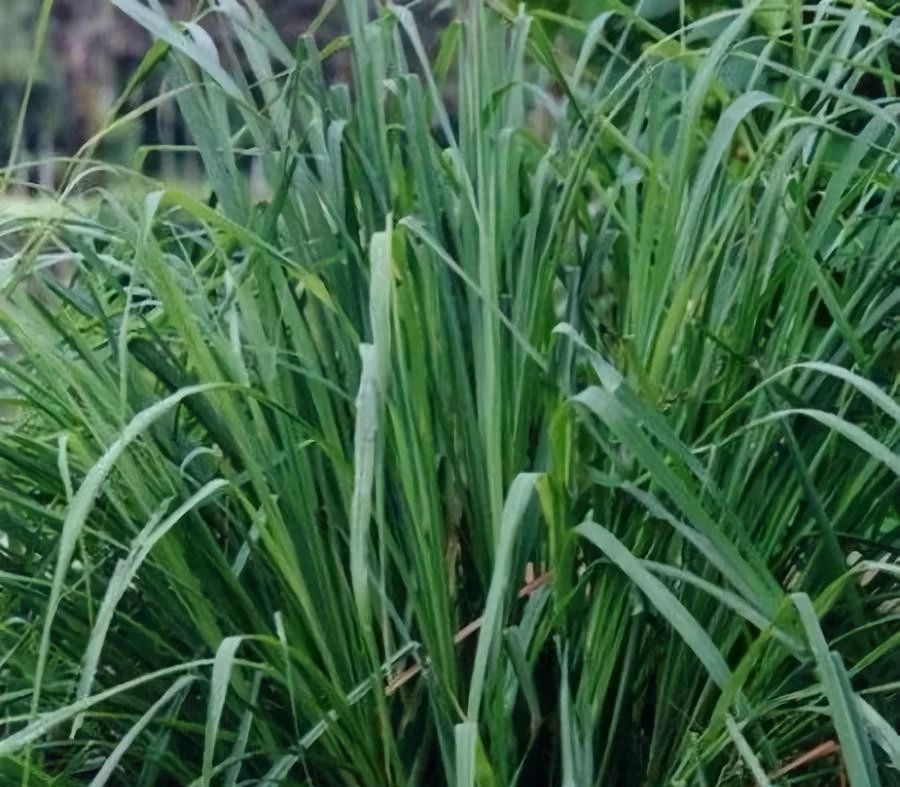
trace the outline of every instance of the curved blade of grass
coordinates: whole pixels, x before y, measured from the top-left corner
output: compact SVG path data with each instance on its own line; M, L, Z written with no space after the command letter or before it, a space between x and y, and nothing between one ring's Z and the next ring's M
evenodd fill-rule
M637 419L645 423L649 431L667 448L676 454L703 484L704 489L716 494L713 482L706 470L697 458L671 428L664 417L655 409L642 400L638 394L626 383L619 371L596 350L587 344L583 337L568 323L563 322L554 327L554 333L564 334L586 353L596 374L606 392L619 398L626 409L632 412Z
M10 756L37 740L59 725L64 723L94 706L110 698L127 692L139 686L167 676L193 670L199 667L210 666L214 659L200 659L150 672L79 701L74 702L42 715L22 729L0 741L0 760Z
M887 755L893 769L900 772L900 735L882 715L863 699L857 696L857 701L861 709L862 715L871 737Z
M512 562L517 533L531 498L536 483L541 476L536 473L522 473L515 478L508 492L500 520L499 541L496 548L493 571L484 610L483 619L473 664L468 703L467 716L470 722L477 723L490 654L495 650L503 618L506 591L509 586L513 569Z
M710 434L741 407L751 401L756 394L775 381L799 369L808 369L839 378L851 385L896 421L900 422L900 405L880 389L876 384L845 368L834 364L818 361L809 361L789 365L772 374L760 383L750 389L724 411L710 426L706 431Z
M222 67L214 50L184 35L161 13L155 12L137 0L110 0L110 2L144 28L155 38L165 42L191 59L202 69L232 98L242 100L242 93L235 82Z
M34 691L31 704L31 712L34 717L38 712L44 671L49 653L51 632L54 620L62 595L65 580L80 533L103 485L118 459L129 445L137 439L159 419L188 397L233 386L221 383L209 383L184 388L137 414L126 426L119 437L106 451L87 474L73 499L63 523L53 580L40 642L34 680Z
M754 420L724 441L728 442L739 434L770 422L796 415L802 415L817 421L839 433L886 466L895 474L900 475L900 457L884 444L869 435L866 431L836 415L820 410L804 408L794 408L781 410Z
M641 560L642 564L653 573L679 580L692 585L703 591L742 617L761 631L771 627L772 635L798 656L805 651L802 643L763 616L751 605L738 595L683 569L667 564L649 560Z
M806 633L811 652L816 663L824 691L829 703L832 718L840 744L851 787L878 787L880 782L867 734L859 716L857 697L853 692L839 655L829 650L812 603L807 594L793 594L791 598L798 611Z
M590 387L576 396L573 401L586 407L601 419L627 446L650 473L653 480L660 485L686 517L715 546L717 551L728 564L727 579L741 589L748 599L757 605L767 617L772 617L778 598L777 584L764 567L751 566L743 557L719 524L708 512L684 482L656 450L650 441L639 429L634 419L622 406L616 397L597 387Z
M742 758L747 765L758 787L771 787L771 783L768 778L765 770L738 725L730 714L726 714L725 721L726 729L736 746Z
M262 681L263 673L257 671L254 676L249 699L250 705L243 714L232 751L229 758L234 764L227 769L224 783L226 787L235 787L239 775L246 750L254 715L254 709L253 705L257 699ZM292 707L294 701L292 696Z
M193 676L187 675L179 678L167 690L139 719L119 742L111 753L106 759L100 769L91 781L88 787L103 787L114 773L122 757L147 725L151 722L158 712L186 687L197 679Z
M596 523L587 521L575 527L576 532L599 548L641 589L664 619L668 621L705 667L713 681L721 688L726 686L731 677L731 673L722 655L710 637L682 603L657 579L643 565L609 530Z
M133 542L131 551L127 558L118 562L109 583L86 648L76 696L79 700L88 696L91 691L107 633L117 607L152 549L184 516L207 500L224 487L228 486L228 481L217 479L206 484L178 507L171 515L160 521L171 500L166 500ZM74 735L81 721L76 720L72 733Z
M231 636L224 639L217 650L213 665L205 731L201 780L203 787L209 787L212 772L216 741L233 668L237 649L243 640L242 636Z
M643 504L651 516L658 518L667 523L697 549L716 569L739 589L745 598L754 599L754 587L742 579L742 574L736 574L728 556L722 555L714 544L700 532L673 516L655 496L635 486L628 481L619 485L621 489Z
M896 421L900 422L900 404L882 391L880 387L871 381L843 367L828 363L816 361L810 361L792 365L770 377L769 381L796 368L808 369L830 375L843 380L851 385Z

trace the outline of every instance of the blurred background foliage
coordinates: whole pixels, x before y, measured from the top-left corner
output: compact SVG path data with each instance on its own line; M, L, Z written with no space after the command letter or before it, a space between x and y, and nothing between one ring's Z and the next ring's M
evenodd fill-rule
M147 34L108 0L53 0L48 36L34 75L34 84L18 162L35 161L34 171L23 174L23 178L52 189L60 169L47 160L52 157L72 155L105 124L109 110L145 54L150 43ZM647 46L654 41L653 31L673 33L694 21L694 42L707 41L717 35L716 12L741 5L741 1L671 0L529 0L525 3L541 22L558 52L566 53L568 36L582 36L590 23L610 11L631 10L629 15L645 24ZM3 0L0 15L0 162L6 164L35 44L35 32L40 0ZM349 79L349 66L340 41L347 31L339 3L334 0L258 0L261 7L289 46L312 29L320 48L327 54L326 73L335 80ZM107 137L95 155L108 161L129 164L143 145L175 146L187 142L171 101ZM454 5L465 0L420 0L408 4L433 51L441 45L437 37ZM776 0L755 20L760 29L774 36L790 21L791 0ZM144 163L168 177L192 178L191 158L163 155ZM203 0L156 0L175 19L190 19L210 4ZM161 76L141 82L128 102L134 107L158 93ZM864 4L883 13L895 14L899 4L894 0L878 0ZM209 14L203 24L216 37L215 14ZM489 0L515 9L518 0ZM895 53L894 70L900 73L900 53ZM631 47L640 47L640 37L631 36ZM882 82L873 78L877 90ZM801 13L812 14L812 6Z
M55 155L72 155L104 125L110 109L150 45L149 35L107 0L54 0L47 39L35 75L19 160L42 160ZM37 0L2 0L0 11L0 161L6 164L35 46L35 34L41 3ZM112 161L125 161L141 143L176 143L178 136L173 108L163 106L160 111L146 116L140 125L126 130L107 142L99 154ZM307 30L324 6L322 0L263 0L259 3L289 43ZM196 3L189 0L160 0L159 4L175 19L189 19L197 12ZM148 79L130 99L135 105L156 94L160 82ZM340 23L333 13L320 30L323 36L337 35ZM42 172L32 174L46 186L52 186L53 168L45 164ZM210 22L210 31L215 34L215 24Z

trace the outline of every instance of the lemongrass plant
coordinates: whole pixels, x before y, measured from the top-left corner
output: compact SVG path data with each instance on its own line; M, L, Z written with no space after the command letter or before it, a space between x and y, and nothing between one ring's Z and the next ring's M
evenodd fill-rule
M207 193L199 196L140 171L95 161L96 138L69 165L53 211L0 216L5 263L0 325L10 345L0 366L5 395L0 451L0 782L27 785L604 785L889 784L898 782L898 420L898 129L896 20L867 3L750 3L690 18L673 33L617 2L592 22L496 2L463 2L432 52L421 42L418 8L385 3L374 18L361 0L344 3L350 35L318 50L310 37L286 46L253 0L208 0L222 36L168 19L157 2L110 0L156 40L111 116L107 133L174 101L203 167ZM353 59L352 85L328 83L321 62L345 48ZM134 107L128 96L153 72L165 73L164 95ZM68 287L49 271L61 259L78 268ZM251 162L268 193L251 198Z

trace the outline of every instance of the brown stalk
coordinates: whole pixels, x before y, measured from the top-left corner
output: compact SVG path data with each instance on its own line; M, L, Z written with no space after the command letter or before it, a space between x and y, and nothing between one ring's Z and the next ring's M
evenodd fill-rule
M781 777L810 763L836 753L840 753L840 747L834 740L829 740L814 747L808 751L800 755L785 765L773 772L769 774L769 778L774 780ZM841 776L841 784L844 783L842 771Z
M389 697L422 671L422 664L416 664L406 669L393 675L386 686L385 693ZM526 582L518 592L517 597L521 599L531 595L552 579L552 572L548 571ZM459 644L481 628L483 621L483 615L462 627L454 636L454 643Z

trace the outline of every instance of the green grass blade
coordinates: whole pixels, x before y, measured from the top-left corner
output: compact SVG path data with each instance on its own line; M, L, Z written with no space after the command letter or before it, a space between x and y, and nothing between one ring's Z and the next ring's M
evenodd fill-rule
M739 726L735 721L732 716L726 715L725 721L727 730L730 737L731 737L753 777L757 787L771 787L771 783L757 756L744 736Z
M518 474L510 486L503 508L498 542L494 558L494 566L487 597L484 604L483 621L479 635L471 676L467 712L467 718L474 723L478 721L490 659L495 656L504 613L507 591L513 571L513 559L518 533L540 474L532 473Z
M239 636L232 636L224 639L216 653L212 669L203 752L203 769L200 783L206 787L210 784L215 748L229 684L231 682L236 652L243 638Z
M140 734L150 723L161 709L167 705L172 699L182 692L196 679L192 676L182 676L171 685L166 691L139 719L119 742L111 753L104 761L100 769L91 781L88 787L103 787L115 772L121 759Z
M802 621L810 648L817 667L824 691L829 703L832 719L841 747L843 760L852 787L878 787L880 780L875 765L868 736L859 716L857 701L851 687L839 655L829 649L823 634L814 607L806 594L794 594L792 598Z
M679 600L657 579L644 568L639 560L607 529L596 523L587 521L576 527L576 532L602 550L643 592L662 616L686 643L704 666L712 679L720 687L724 687L731 678L731 673L722 655L708 635Z

